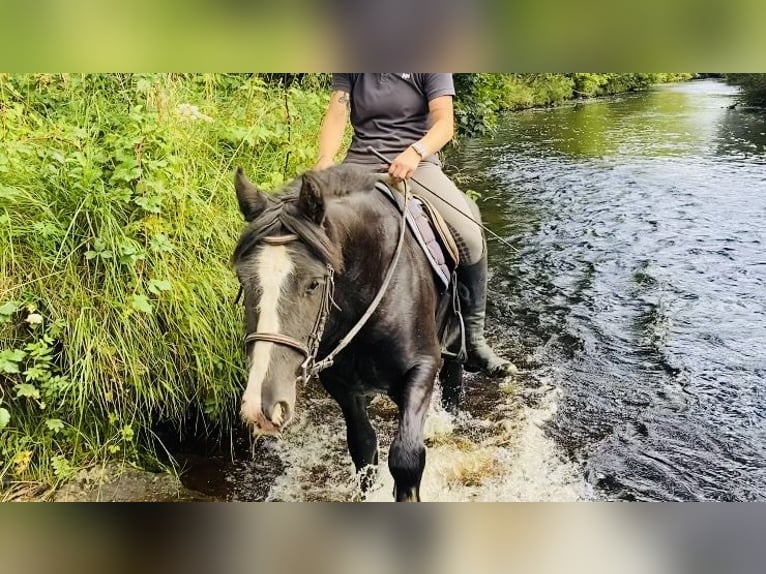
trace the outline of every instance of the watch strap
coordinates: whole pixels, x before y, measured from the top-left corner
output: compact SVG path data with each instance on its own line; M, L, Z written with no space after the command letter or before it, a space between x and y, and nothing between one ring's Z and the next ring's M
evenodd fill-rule
M421 143L417 142L414 143L409 146L422 158L420 159L425 159L427 155L427 153L424 147Z

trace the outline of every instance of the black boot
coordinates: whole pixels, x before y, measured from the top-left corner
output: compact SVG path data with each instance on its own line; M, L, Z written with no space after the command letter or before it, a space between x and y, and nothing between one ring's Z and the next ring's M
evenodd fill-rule
M516 368L510 361L498 357L486 341L484 334L485 321L487 268L486 246L484 254L479 262L471 265L460 265L457 270L458 286L462 312L466 330L466 341L467 359L464 367L467 372L481 372L492 377L506 376L516 372Z

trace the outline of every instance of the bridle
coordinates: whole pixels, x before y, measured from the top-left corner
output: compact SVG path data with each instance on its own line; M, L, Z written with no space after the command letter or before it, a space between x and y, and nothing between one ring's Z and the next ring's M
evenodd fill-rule
M245 345L259 341L272 343L288 347L301 353L304 358L300 368L302 373L298 378L305 383L320 370L316 370L316 358L319 347L332 306L336 306L333 299L334 289L334 268L328 264L325 280L322 291L320 308L306 345L289 336L277 333L255 332L247 333L244 339ZM273 244L283 244L299 239L295 234L287 236L275 236L263 238L265 242Z
M402 191L404 198L397 246L383 281L375 297L359 320L328 355L317 362L317 354L332 307L338 308L333 299L335 287L334 278L335 271L331 264L327 264L327 273L323 287L320 308L306 344L286 335L277 333L257 332L250 332L245 335L244 340L245 345L259 341L272 343L290 348L304 355L299 381L306 383L312 378L333 365L336 357L353 339L364 326L377 308L390 283L403 246L406 227L406 215L410 192L409 186L405 183ZM261 241L271 245L284 245L300 239L296 233L278 236L266 236ZM242 296L243 290L241 285L236 301Z

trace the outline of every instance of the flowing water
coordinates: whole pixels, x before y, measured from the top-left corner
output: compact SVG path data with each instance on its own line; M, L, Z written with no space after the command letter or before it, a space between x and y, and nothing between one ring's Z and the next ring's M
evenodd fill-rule
M766 496L766 162L766 114L731 108L736 90L715 80L656 87L649 92L508 115L494 138L467 142L453 158L461 185L481 193L484 221L516 247L490 240L490 338L521 368L518 376L499 384L477 377L467 377L467 398L462 414L452 418L435 405L428 424L428 459L421 495L428 500L566 500L589 499L666 500L763 500ZM298 423L279 441L233 439L232 456L186 456L185 485L226 500L352 500L358 497L339 410L320 388L306 389ZM378 482L368 500L390 500L392 483L384 462L396 413L386 398L373 403L373 422L379 430L382 463Z

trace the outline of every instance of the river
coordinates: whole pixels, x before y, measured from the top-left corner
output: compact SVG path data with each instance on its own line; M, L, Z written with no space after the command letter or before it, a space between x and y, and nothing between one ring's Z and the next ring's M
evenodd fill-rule
M508 114L493 137L468 141L449 159L462 186L480 193L484 220L514 246L513 250L490 238L489 336L519 366L520 375L499 384L477 377L467 377L468 396L462 414L453 418L435 405L427 426L429 453L422 491L425 500L763 500L766 496L766 189L766 113L730 108L737 90L713 79L654 87L646 92ZM279 442L264 438L251 445L232 438L232 455L184 457L186 485L225 500L347 500L359 498L338 409L320 389L307 389L298 423ZM373 405L373 422L379 429L383 462L393 427L394 410L385 398ZM384 463L369 500L390 500L392 484Z

